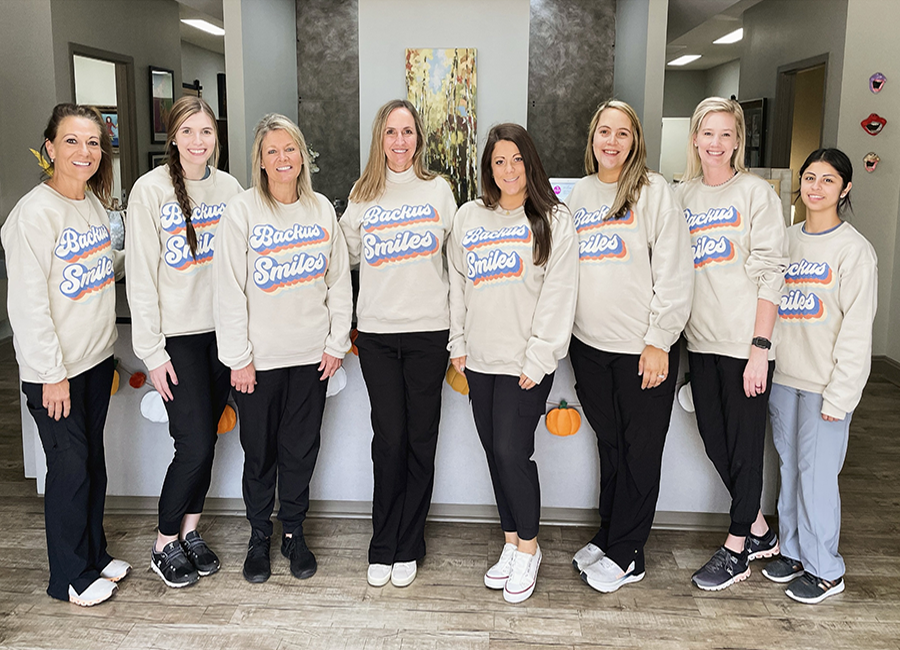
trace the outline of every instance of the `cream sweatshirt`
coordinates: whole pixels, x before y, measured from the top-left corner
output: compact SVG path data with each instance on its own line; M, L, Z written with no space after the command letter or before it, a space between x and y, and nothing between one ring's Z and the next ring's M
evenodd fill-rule
M572 211L579 240L579 280L573 334L587 345L608 352L639 355L648 344L667 351L679 338L690 313L693 290L693 270L690 233L672 192L662 175L650 172L650 185L643 187L637 204L624 217L617 219L606 218L616 194L617 183L603 183L595 174L582 178L574 187L566 203Z
M753 339L758 298L779 305L784 285L784 273L787 263L787 243L781 203L771 186L763 179L748 173L739 173L730 180L716 187L706 187L699 178L678 185L675 192L676 198L684 209L684 215L691 233L695 274L692 309L685 331L689 351L748 359ZM774 359L774 345L769 354L769 360ZM777 327L772 340L777 340Z
M214 237L227 200L242 191L240 184L231 176L223 171L211 169L207 179L196 181L186 180L187 192L194 206L192 220L198 243L196 259L192 257L185 234L185 221L175 195L166 166L160 166L139 178L134 185L129 202L128 225L126 232L126 285L132 320L132 340L135 353L152 371L170 359L165 349L166 337L211 332L214 328L211 261L213 257Z
M87 189L85 199L78 201L67 198L43 182L25 195L14 207L0 231L0 238L5 251L8 277L8 314L22 381L41 384L56 383L90 369L111 355L116 338L114 280L122 274L122 254L112 250L107 213L97 198Z
M425 182L411 169L399 174L387 169L385 192L376 200L364 203L351 202L339 222L347 243L351 264L359 264L360 284L357 307L357 328L370 333L390 333L445 330L449 327L448 278L443 252L457 206L450 185L441 176Z
M551 253L546 266L536 266L533 261L533 235L523 207L509 212L501 208L488 209L480 199L463 204L456 216L448 252L451 282L450 301L451 319L449 349L451 358L467 356L466 366L478 372L517 376L523 374L536 383L556 370L559 360L566 355L571 334L578 288L578 242L571 214L563 204L551 215Z
M332 206L324 196L315 192L309 202L299 201L289 205L280 204L274 209L264 201L257 189L251 188L229 200L216 237L216 253L213 265L216 297L216 329L219 359L235 371L253 362L257 371L320 363L324 352L342 359L350 347L349 335L352 307L352 295L346 246Z
M777 364L773 381L794 388L821 394L824 399L822 413L841 420L857 406L870 371L872 348L872 324L875 316L877 299L877 259L872 245L849 223L843 223L832 230L817 234L806 233L800 223L788 229L790 261L785 278L787 287L779 308L780 328Z

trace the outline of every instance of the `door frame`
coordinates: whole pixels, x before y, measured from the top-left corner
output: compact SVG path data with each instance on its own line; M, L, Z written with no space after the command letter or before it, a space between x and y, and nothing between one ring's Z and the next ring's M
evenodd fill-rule
M777 74L772 135L772 144L769 157L769 168L789 168L793 125L794 101L794 86L797 73L824 65L824 76L822 106L822 117L824 126L825 99L827 92L828 64L829 57L827 53L781 66L777 68Z

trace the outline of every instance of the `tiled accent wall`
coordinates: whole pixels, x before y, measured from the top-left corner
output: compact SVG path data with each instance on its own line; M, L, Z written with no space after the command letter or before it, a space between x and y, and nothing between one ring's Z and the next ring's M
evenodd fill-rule
M359 93L358 0L297 0L297 49L298 65L299 125L310 147L320 154L316 162L320 171L312 175L313 187L331 200L348 197L352 185L360 175L359 160Z
M537 145L545 170L550 176L579 177L584 175L583 162L588 127L594 111L601 102L612 96L616 26L616 0L531 0L528 89L528 130Z

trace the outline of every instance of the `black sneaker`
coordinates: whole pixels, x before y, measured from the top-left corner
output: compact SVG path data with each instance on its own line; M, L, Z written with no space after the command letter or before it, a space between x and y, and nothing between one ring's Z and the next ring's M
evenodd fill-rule
M217 556L207 545L198 532L195 530L187 533L184 540L181 543L185 554L194 566L201 577L210 575L217 572L221 566Z
M290 570L293 576L299 579L306 579L311 577L317 572L317 562L315 556L309 549L306 544L302 530L298 530L290 537L284 535L282 539L281 554L290 560Z
M749 554L749 562L757 559L773 557L779 553L779 544L777 535L774 530L770 528L763 537L756 537L751 533L745 539L745 549Z
M248 546L247 555L243 567L243 576L249 583L262 583L268 580L271 574L270 557L270 538L265 536L261 533L253 530Z
M735 554L723 546L719 548L709 561L697 571L693 575L691 579L694 585L704 590L711 591L719 591L747 578L750 574L748 554L746 550L739 554Z
M161 552L156 552L155 547L151 547L151 563L150 568L170 587L179 588L195 584L199 579L199 575L194 566L185 554L180 542L176 540L165 545Z
M787 588L785 592L789 597L799 602L807 604L816 604L830 596L838 594L844 591L845 585L842 576L832 581L823 579L806 572L804 575L794 580Z
M804 574L804 569L800 561L782 556L770 562L763 568L762 573L768 579L778 583L787 583Z

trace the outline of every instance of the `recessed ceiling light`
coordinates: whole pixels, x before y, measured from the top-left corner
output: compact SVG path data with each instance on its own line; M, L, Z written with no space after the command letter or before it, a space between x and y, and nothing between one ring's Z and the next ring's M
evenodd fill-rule
M182 19L181 22L211 34L218 36L222 36L225 34L225 30L202 19Z
M740 28L730 33L725 35L718 39L712 42L715 44L729 44L737 42L742 40L743 34L743 28Z
M684 55L673 60L666 65L675 66L683 66L688 64L702 57L700 55Z

